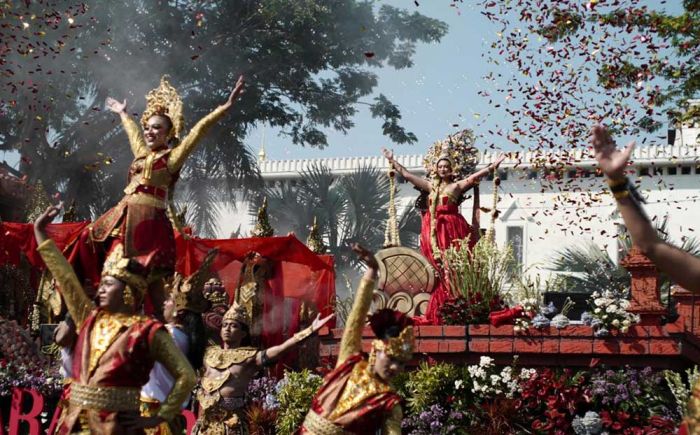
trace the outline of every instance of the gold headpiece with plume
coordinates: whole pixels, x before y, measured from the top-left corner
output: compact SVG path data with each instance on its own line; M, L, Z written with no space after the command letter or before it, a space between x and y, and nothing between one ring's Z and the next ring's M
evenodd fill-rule
M147 105L145 110L141 118L141 123L145 126L147 122L152 116L157 115L167 116L170 120L172 125L168 138L179 138L184 126L183 105L181 98L175 88L167 81L167 76L162 76L159 87L152 90L146 95Z
M237 304L239 303L234 302L231 306L226 312L223 317L223 321L230 320L242 323L250 328L251 320L244 306Z
M218 252L218 249L212 249L207 254L198 270L187 278L176 272L169 287L175 306L175 311L188 310L198 313L204 312L208 308L208 303L203 294L204 280L207 271L213 262Z
M228 305L228 296L225 288L223 284L219 279L215 278L210 278L204 285L204 297L209 301L212 306L224 305Z
M378 339L373 341L373 349L376 351L382 351L390 357L403 361L409 361L412 357L414 346L414 339L413 320L409 317L402 313L391 309L383 309L374 313L369 319L370 326Z
M448 137L444 140L438 141L431 145L424 158L424 167L429 175L435 175L437 164L440 160L446 160L450 161L453 175L458 179L463 179L473 172L478 161L478 150L474 147L475 137L471 130L466 129Z

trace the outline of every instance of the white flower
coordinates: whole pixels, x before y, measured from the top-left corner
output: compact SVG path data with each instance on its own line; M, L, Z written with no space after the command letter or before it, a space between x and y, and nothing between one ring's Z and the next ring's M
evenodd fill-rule
M603 306L605 304L605 300L602 298L597 298L594 300L594 304L598 307Z
M455 389L459 389L462 388L463 382L463 380L459 379L455 381Z
M624 319L626 320L623 320L622 324L624 327L628 327L630 324L631 323L629 319Z
M626 310L629 308L630 304L631 303L627 300L620 300L619 303L620 307L625 310Z
M629 328L630 327L624 326L619 330L623 333L624 333L628 332Z
M486 356L481 356L480 359L479 365L482 366L489 366L493 364L493 358Z
M620 321L617 319L616 319L612 321L612 325L616 327L619 327L620 325Z
M617 310L617 306L615 304L611 304L613 305L609 305L606 309L606 312L609 313L615 313Z
M601 312L601 308L595 308L594 313L596 314L600 314Z

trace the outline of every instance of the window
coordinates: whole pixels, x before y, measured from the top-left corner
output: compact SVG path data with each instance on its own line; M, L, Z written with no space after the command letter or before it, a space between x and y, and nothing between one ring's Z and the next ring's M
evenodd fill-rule
M513 256L515 260L515 266L518 270L522 270L523 259L524 255L523 236L523 226L508 226L506 229L506 241L507 245L510 245L513 252Z
M674 165L673 167L668 167L668 175L677 175L677 169Z
M648 176L649 174L649 168L645 166L639 168L639 176Z
M530 179L537 179L538 177L538 171L536 170L529 170L527 178Z
M690 175L691 173L691 167L689 166L682 166L681 169L681 174L684 175Z

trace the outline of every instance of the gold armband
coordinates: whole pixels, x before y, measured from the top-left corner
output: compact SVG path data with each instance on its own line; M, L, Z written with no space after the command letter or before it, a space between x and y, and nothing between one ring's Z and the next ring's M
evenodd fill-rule
M618 178L614 179L608 178L606 181L608 185L610 188L614 188L625 185L629 182L627 177L621 177L623 178Z
M618 200L624 198L626 198L630 196L630 191L628 190L622 190L624 191L614 192L613 193L614 198Z
M313 326L310 326L306 328L296 333L292 336L300 342L311 336L314 332L313 330Z

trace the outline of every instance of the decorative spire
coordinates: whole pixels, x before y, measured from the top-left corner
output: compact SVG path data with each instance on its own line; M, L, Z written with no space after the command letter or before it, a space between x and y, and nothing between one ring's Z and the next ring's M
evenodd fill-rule
M51 204L50 200L44 188L43 184L39 179L34 186L29 200L26 207L26 215L25 217L27 222L32 222L42 214Z
M311 230L307 239L306 244L313 253L322 254L326 252L326 247L323 242L319 229L317 222L317 218L314 216L313 224Z
M251 234L252 237L272 237L274 234L274 230L269 222L267 211L267 197L265 197L263 201L262 205L259 209L257 215L257 219L254 227Z
M266 161L265 142L265 128L263 125L262 138L260 150L258 153L258 162L262 162Z
M485 236L488 241L495 244L495 223L498 216L497 204L499 199L498 190L500 183L500 179L495 171L493 181L493 202L492 206L491 211L490 223Z

